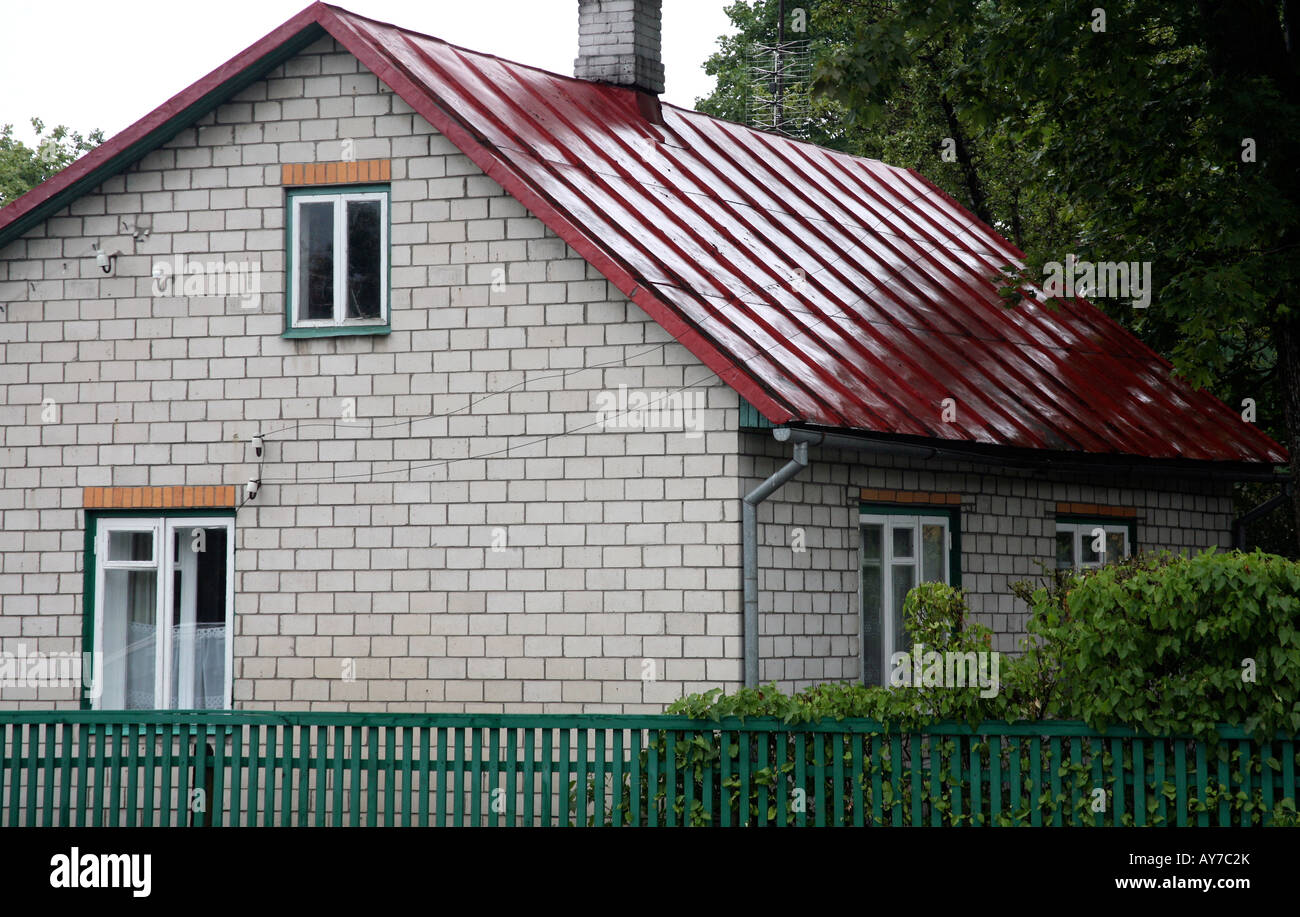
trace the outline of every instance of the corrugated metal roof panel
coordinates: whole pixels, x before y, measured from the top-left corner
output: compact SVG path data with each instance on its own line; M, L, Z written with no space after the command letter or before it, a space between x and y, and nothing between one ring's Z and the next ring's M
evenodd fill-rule
M333 7L316 3L273 34L282 37L319 24L770 420L1012 447L1211 461L1274 463L1285 460L1283 449L1216 399L1171 377L1169 365L1115 322L1081 299L1054 311L1032 301L1008 310L996 292L999 267L1020 261L1021 253L923 177L911 171L821 148L645 99L628 90L565 77L467 50ZM227 78L239 59L265 55L267 39L188 91L197 97ZM956 419L943 423L941 401L956 399ZM138 142L132 128L105 146ZM10 213L22 200L0 212L0 234ZM186 93L167 104L181 111Z

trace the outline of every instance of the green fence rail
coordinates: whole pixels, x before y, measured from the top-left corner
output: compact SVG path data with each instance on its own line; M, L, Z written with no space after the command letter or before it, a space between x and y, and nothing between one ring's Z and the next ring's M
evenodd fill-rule
M1112 730L1102 734L1074 722L939 724L904 733L865 719L791 725L768 719L701 721L672 716L409 714L223 712L0 711L0 824L7 826L226 826L230 825L357 826L639 825L648 826L1256 825L1295 824L1297 738L1258 743L1237 728L1221 727L1217 743Z

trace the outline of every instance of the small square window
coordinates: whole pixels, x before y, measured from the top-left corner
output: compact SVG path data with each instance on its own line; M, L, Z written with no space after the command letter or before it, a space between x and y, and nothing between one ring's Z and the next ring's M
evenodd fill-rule
M389 197L388 189L366 186L321 192L315 189L289 192L288 277L286 336L299 337L346 334L381 334L390 331L388 308L389 239L388 235Z
M1112 519L1058 519L1056 525L1056 565L1058 569L1075 570L1100 567L1105 564L1116 562L1130 555L1133 550L1130 524Z

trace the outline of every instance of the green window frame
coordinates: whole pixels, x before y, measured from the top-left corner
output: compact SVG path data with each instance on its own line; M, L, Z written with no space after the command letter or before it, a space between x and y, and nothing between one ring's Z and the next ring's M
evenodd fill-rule
M386 335L391 333L391 193L388 184L358 184L287 189L285 213L286 281L283 337L304 338L349 335ZM352 204L362 205L376 201L380 206L378 255L380 262L374 273L379 284L377 316L360 315L350 316L347 296L353 289L347 275L350 265L349 215L353 212ZM300 300L307 285L299 275L303 260L299 255L306 231L305 205L320 205L333 204L327 238L331 263L329 273L322 272L316 277L329 283L330 315L305 317ZM315 208L315 214L324 213L323 208Z
M1055 520L1054 542L1055 546L1055 565L1057 569L1079 570L1096 568L1118 559L1113 556L1118 550L1121 558L1130 556L1137 551L1137 518L1121 517L1058 515ZM1097 529L1101 529L1103 534L1103 552L1095 552Z
M901 607L907 591L920 582L943 581L958 588L962 587L960 507L917 504L861 504L859 511L859 609L861 674L864 684L888 686L889 657L898 650L910 651L910 646L901 646L907 636L901 633ZM945 542L938 545L938 551L926 551L937 530Z
M169 523L179 523L186 519L220 521L227 529L226 597L227 617L225 680L223 709L233 709L234 578L236 574L234 563L235 509L215 507L187 509L85 510L85 521L83 576L83 622L82 635L83 657L87 662L90 678L83 678L79 701L82 710L94 709L99 705L90 684L98 683L104 674L94 670L100 658L97 634L101 629L97 613L97 583L100 577L100 552L106 545L100 538L101 532L111 531L114 526L100 524L110 522L120 525L137 519L143 524L151 520L161 521L160 532L167 533ZM168 549L155 534L149 562L166 577L178 568L168 569L164 561L170 554L158 554ZM160 597L158 607L163 605Z

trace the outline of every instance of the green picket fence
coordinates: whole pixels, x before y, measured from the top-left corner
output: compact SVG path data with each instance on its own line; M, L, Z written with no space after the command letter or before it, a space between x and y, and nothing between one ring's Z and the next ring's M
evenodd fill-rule
M656 826L1268 825L1295 824L1297 740L1288 736L1260 744L1235 728L1221 727L1216 743L1143 735L1117 728L1101 734L1075 722L939 724L904 733L867 719L792 725L768 719L726 720L714 723L669 716L287 713L243 712L0 711L0 825L9 826L292 825L296 826L621 825Z

